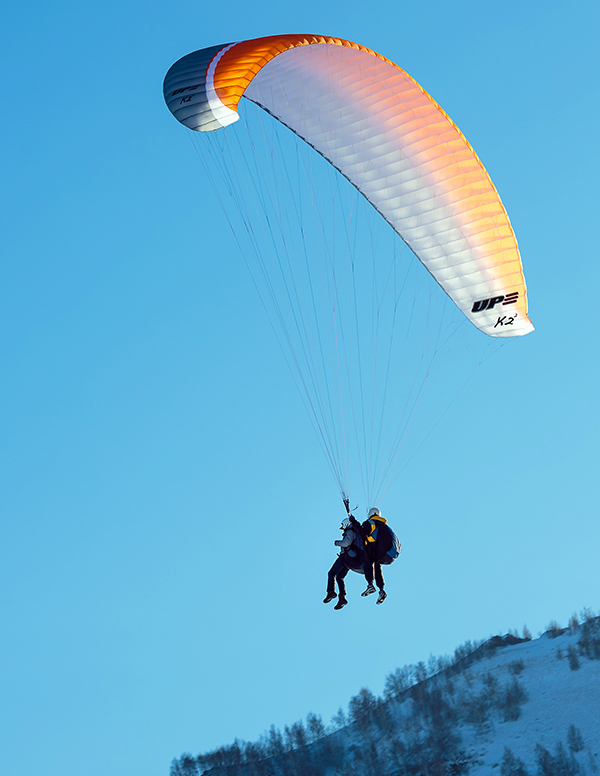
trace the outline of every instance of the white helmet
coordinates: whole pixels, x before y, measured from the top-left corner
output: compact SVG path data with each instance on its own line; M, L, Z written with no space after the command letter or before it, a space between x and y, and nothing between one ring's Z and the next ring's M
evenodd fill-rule
M381 512L378 507L374 507L369 510L368 517L369 519L375 516L377 516L381 517Z

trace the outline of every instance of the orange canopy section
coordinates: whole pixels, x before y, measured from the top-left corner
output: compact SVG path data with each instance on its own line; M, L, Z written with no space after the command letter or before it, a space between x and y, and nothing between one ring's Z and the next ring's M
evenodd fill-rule
M249 83L268 62L278 55L289 49L305 45L326 44L353 48L362 51L389 63L393 64L377 53L358 44L343 39L313 35L290 34L271 36L240 42L226 52L219 61L213 77L216 93L223 103L232 110L236 110L240 99Z

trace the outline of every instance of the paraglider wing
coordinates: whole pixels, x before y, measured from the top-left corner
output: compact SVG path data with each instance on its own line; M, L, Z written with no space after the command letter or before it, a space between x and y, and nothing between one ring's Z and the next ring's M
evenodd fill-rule
M164 96L170 110L182 124L196 131L213 131L238 120L237 107L242 96L256 103L300 136L338 169L393 227L468 319L484 333L498 338L528 334L534 328L528 318L526 289L518 246L509 218L489 175L462 133L430 96L401 68L373 51L346 40L308 35L281 35L208 48L185 56L170 68L164 82Z

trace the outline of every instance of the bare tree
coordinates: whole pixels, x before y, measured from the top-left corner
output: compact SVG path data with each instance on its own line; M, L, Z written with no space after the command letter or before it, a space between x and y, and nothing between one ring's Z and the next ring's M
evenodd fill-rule
M402 668L398 668L386 676L384 687L384 696L387 700L396 699L405 693L413 685L413 667L405 666Z
M360 723L370 719L377 706L377 702L373 693L368 688L362 688L357 695L351 698L348 707L349 718L351 723Z
M507 747L505 747L501 765L501 776L529 776L529 773L522 760L514 755L512 751Z
M308 738L310 742L316 741L326 735L326 729L321 717L310 712L307 716L306 727Z
M576 753L584 749L584 743L582 735L579 729L572 724L571 724L568 730L567 737L567 742L569 749L572 753Z
M567 649L567 655L570 669L573 671L580 669L580 663L578 655L576 650L574 646L570 644Z

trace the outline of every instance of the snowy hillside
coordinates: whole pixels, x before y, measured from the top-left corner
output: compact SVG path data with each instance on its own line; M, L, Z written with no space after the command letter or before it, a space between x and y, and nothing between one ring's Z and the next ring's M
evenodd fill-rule
M467 696L469 683L482 685L488 672L498 677L506 677L515 661L523 661L524 667L518 677L528 699L522 704L519 719L504 723L497 720L484 735L478 737L474 729L464 729L464 739L469 751L477 757L477 764L468 772L473 776L488 774L501 762L506 746L524 762L530 772L535 774L537 765L535 745L539 744L555 756L557 743L562 742L568 752L568 732L571 725L579 730L585 748L576 755L577 762L583 765L588 773L592 773L600 763L600 660L581 659L574 650L578 642L577 629L568 629L564 634L553 638L550 632L535 640L506 647L489 660L472 667L463 678ZM551 772L563 773L557 768Z
M273 728L256 743L239 742L199 756L184 755L172 763L171 776L404 776L451 776L455 774L516 776L570 776L595 773L600 767L600 619L587 611L581 624L573 617L567 630L554 625L539 638L532 641L527 631L521 639L513 633L474 645L469 643L457 649L454 656L398 669L387 676L383 698L377 698L366 688L350 700L347 714L341 710L327 728L316 714L281 731Z

